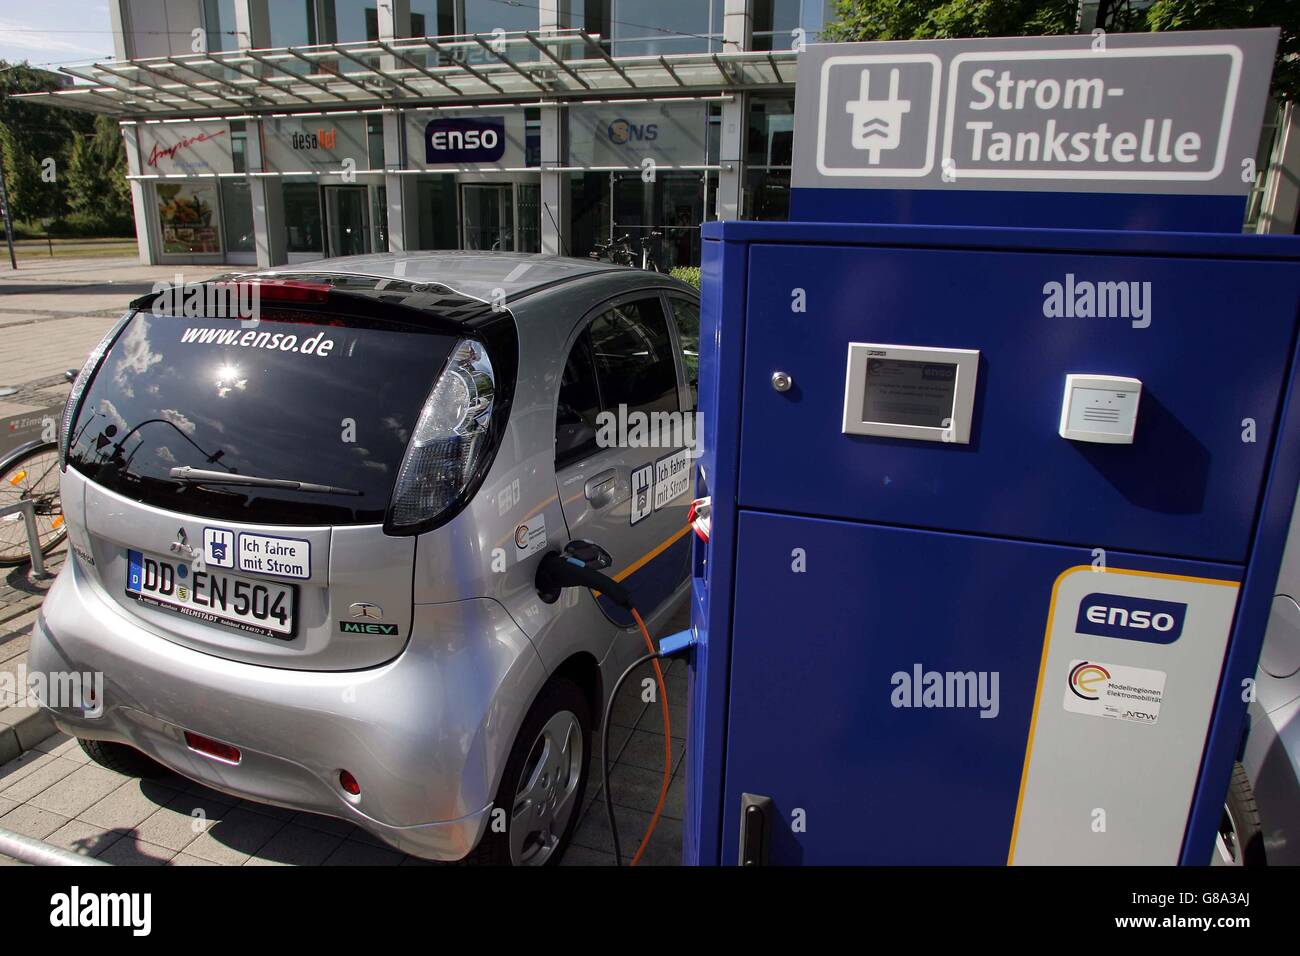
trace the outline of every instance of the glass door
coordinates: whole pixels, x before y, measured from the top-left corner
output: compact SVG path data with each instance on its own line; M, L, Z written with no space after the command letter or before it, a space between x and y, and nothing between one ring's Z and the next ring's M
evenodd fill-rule
M368 199L368 188L364 186L324 186L323 190L325 195L328 245L327 255L332 257L364 254L371 251Z
M517 183L518 235L517 249L522 252L536 253L541 251L541 207L539 183Z
M515 250L513 187L511 183L474 183L462 185L463 235L463 248L469 250L511 251Z
M248 182L240 179L229 178L220 181L222 224L227 262L256 263L255 229L252 211L251 191Z

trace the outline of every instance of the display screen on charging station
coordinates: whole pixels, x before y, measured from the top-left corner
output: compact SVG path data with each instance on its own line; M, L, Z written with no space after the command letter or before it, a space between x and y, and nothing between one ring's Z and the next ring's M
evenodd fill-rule
M891 424L943 428L952 420L957 374L957 365L892 359L872 359L868 361L862 420Z
M849 434L962 444L968 443L978 369L979 351L946 347L911 346L877 343L849 343L842 431Z

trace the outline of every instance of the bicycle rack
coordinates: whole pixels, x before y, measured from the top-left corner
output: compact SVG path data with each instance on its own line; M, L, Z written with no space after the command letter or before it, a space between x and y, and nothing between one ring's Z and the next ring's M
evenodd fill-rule
M31 554L32 576L39 579L50 578L40 548L39 535L36 528L35 517L35 503L29 499L11 505L0 508L0 518L19 512L23 514Z

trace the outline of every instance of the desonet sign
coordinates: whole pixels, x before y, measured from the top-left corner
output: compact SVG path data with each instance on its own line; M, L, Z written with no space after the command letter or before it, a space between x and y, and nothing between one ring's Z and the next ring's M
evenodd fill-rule
M793 184L797 187L952 188L1051 190L1068 189L1081 191L1240 194L1247 193L1278 35L1276 29L1247 31L812 45L800 57Z

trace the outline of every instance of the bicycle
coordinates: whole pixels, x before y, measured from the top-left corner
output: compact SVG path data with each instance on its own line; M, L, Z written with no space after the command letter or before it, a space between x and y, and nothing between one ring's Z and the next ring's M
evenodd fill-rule
M26 508L14 507L30 501L39 554L43 555L50 552L66 538L67 530L61 505L60 492L59 442L36 439L19 446L0 458L0 566L13 566L31 562L35 573L44 573L40 562L34 559L28 532ZM68 384L74 382L78 373L78 369L69 369L63 375Z
M630 235L625 234L617 239L612 238L605 242L596 242L588 257L595 261L607 261L617 265L632 266L634 253L629 243Z
M59 459L57 442L35 440L21 445L0 460L0 511L27 500L33 502L38 544L41 555L48 553L63 541L67 533L59 492ZM18 509L0 516L0 566L12 566L30 562L32 555L24 513Z
M641 269L648 271L662 272L656 260L650 256L648 247L662 238L663 233L657 230L652 230L639 238L639 244L641 252Z
M588 257L596 261L606 261L622 266L637 267L638 254L632 247L630 234L625 234L616 239L612 238L605 242L597 242ZM655 229L638 238L640 268L647 271L662 272L657 263L649 254L649 245L663 236Z

